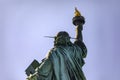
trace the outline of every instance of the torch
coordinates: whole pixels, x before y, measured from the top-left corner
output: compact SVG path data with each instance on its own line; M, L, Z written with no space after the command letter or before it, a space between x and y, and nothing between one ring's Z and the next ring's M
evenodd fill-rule
M83 16L81 16L81 14L77 9L76 7L75 9L74 16L72 20L74 25L76 26L76 39L82 41L83 40L82 36L82 32L81 32L83 28L83 24L85 23L85 20Z

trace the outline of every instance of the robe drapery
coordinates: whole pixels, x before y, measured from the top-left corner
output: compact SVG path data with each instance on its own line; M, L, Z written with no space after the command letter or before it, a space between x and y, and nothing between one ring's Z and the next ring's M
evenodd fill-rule
M84 61L83 58L84 58L86 54L86 50L81 48L78 45L74 44L70 45L72 46L59 46L55 47L51 50L50 51L45 59L41 64L36 71L36 72L33 77L32 77L27 80L86 80L86 79L82 70L82 66L84 65Z

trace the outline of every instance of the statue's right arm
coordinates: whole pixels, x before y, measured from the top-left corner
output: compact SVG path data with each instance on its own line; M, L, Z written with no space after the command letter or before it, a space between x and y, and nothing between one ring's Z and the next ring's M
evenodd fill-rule
M83 26L82 25L78 25L76 29L76 39L74 43L74 44L78 45L82 50L83 52L82 56L84 57L82 58L85 58L87 54L87 49L83 41L82 32Z

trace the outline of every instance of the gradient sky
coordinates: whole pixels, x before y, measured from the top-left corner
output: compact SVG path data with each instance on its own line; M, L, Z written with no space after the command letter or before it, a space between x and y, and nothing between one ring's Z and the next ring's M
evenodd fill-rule
M72 19L74 15L74 7L77 7L81 12L81 13L85 18L86 22L84 26L83 33L84 41L88 49L88 54L86 59L85 60L86 64L83 68L83 70L86 76L87 80L120 80L120 26L120 1L118 0L0 0L0 80L25 80L26 78L25 70L30 64L34 59L36 59L40 62L45 57L47 53L53 46L53 39L46 38L43 36L54 36L60 31L67 31L70 35L71 37L75 37L75 27L72 23Z

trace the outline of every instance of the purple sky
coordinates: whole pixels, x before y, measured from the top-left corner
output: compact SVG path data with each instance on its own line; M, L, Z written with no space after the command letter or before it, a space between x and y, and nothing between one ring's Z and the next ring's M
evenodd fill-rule
M83 70L86 76L87 80L120 80L120 42L119 44L120 38L120 5L120 1L118 0L67 0L69 1L61 0L27 0L0 0L0 80L25 80L26 77L25 70L30 64L34 59L36 59L40 62L45 56L49 50L53 47L53 39L46 38L43 36L52 36L56 35L57 32L62 31L66 31L70 34L71 38L75 36L75 28L73 24L72 23L72 19L74 15L74 7L76 7L80 10L82 15L86 18L86 22L84 26L83 33L84 41L88 49L88 55L86 59L85 60L86 64L83 68Z

